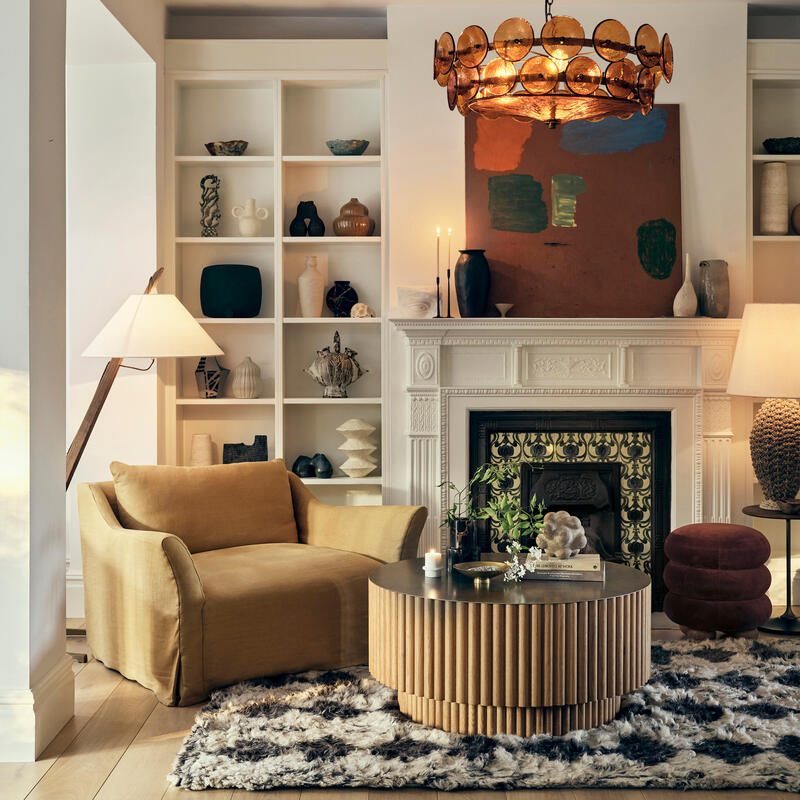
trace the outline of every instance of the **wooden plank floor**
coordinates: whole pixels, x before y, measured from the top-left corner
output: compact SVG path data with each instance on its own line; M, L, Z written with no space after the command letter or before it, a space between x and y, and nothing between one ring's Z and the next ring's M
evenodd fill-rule
M684 800L775 800L795 795L777 791L707 791L685 792L658 790L547 790L438 792L430 790L282 790L266 792L248 792L241 790L211 790L198 793L177 789L165 780L171 764L201 705L179 708L162 706L150 692L90 658L87 664L75 664L76 682L76 714L35 764L0 764L0 800L193 800L247 800L258 797L274 800L375 800L397 797L406 800ZM654 639L676 638L677 630L653 629ZM85 642L70 638L69 651L85 648Z

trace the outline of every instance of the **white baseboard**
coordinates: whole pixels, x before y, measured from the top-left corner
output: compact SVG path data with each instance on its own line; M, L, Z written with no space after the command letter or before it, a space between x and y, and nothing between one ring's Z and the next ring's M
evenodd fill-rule
M54 666L32 689L6 693L0 696L0 762L33 762L74 714L74 674L72 670L73 660L65 653Z
M85 617L84 594L84 590L83 577L82 573L67 573L66 578L66 618L79 619Z

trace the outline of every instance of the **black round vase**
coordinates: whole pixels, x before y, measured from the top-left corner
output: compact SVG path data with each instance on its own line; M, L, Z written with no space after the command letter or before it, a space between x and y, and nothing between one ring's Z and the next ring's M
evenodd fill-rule
M491 280L489 265L482 249L466 249L459 251L461 254L455 266L454 279L459 312L462 317L481 317L486 316Z
M356 290L351 286L349 280L336 280L333 287L329 289L326 295L326 305L336 317L349 317L351 309L359 300Z

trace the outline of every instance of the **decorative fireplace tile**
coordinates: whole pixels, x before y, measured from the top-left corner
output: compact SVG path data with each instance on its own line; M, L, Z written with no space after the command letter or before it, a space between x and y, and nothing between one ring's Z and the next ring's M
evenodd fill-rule
M652 570L652 550L651 546L653 529L652 510L653 438L650 432L539 432L529 433L491 432L489 438L491 461L495 463L508 461L530 464L534 469L537 465L559 463L567 464L594 463L618 464L620 468L620 541L624 563L650 574ZM490 493L504 492L520 494L520 481L518 477L512 485L502 487L498 484L490 487Z

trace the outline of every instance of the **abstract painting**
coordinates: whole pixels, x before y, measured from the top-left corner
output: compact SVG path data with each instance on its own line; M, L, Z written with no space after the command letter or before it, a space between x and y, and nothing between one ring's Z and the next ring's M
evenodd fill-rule
M507 118L488 120L471 113L465 120L466 184L466 247L485 249L492 273L491 302L514 302L513 317L671 317L673 299L682 282L681 254L680 122L678 105L660 105L646 117L638 114L628 120L613 118L594 123L574 121L553 130Z

